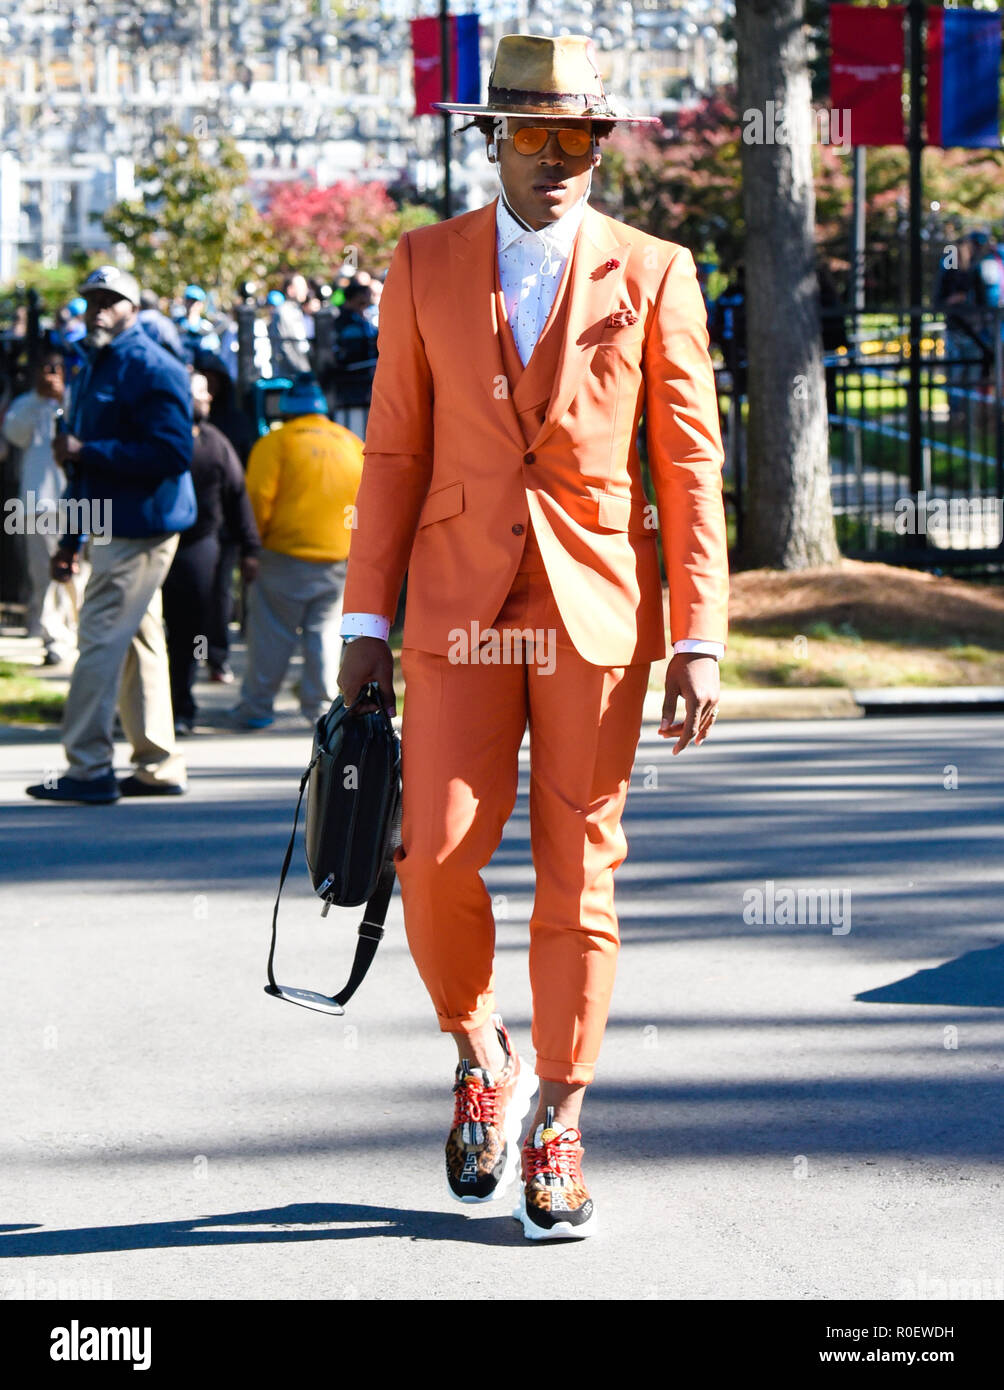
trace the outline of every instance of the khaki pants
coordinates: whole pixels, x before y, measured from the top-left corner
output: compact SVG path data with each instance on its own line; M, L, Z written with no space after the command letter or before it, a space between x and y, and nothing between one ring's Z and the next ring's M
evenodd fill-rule
M168 664L160 592L178 544L177 534L162 538L139 539L117 538L91 548L92 569L80 614L78 636L79 655L64 711L62 733L71 776L92 780L113 770L113 726L117 701L123 730L132 745L136 776L143 781L185 784L186 768L175 747Z

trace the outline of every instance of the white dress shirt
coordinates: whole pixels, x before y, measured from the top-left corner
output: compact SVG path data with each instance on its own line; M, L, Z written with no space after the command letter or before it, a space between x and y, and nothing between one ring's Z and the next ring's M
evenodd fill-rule
M583 217L586 199L581 199L566 214L540 230L525 229L510 213L500 196L497 203L496 222L499 277L509 322L521 361L526 365L545 325ZM387 640L391 622L381 614L344 614L340 631L342 637L369 636ZM699 639L683 639L673 644L675 653L694 652L721 658L724 654L723 643Z
M549 315L583 217L585 201L580 199L572 209L554 222L537 231L524 228L511 214L499 197L496 220L499 276L508 318L522 364L527 364Z

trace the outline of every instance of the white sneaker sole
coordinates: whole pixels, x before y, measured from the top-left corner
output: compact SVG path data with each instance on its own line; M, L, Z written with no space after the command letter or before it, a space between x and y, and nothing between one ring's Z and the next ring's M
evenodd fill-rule
M535 1073L528 1070L523 1059L520 1057L520 1078L507 1114L506 1133L507 1157L505 1169L493 1192L486 1196L458 1196L447 1181L447 1190L454 1201L466 1204L484 1204L501 1200L521 1168L520 1140L523 1121L529 1111L531 1103L537 1091L539 1082Z
M515 1218L521 1221L525 1238L536 1241L584 1239L596 1235L598 1231L598 1224L595 1206L593 1212L587 1220L577 1225L561 1221L549 1228L542 1228L532 1221L526 1211L524 1190L518 1204L511 1214Z

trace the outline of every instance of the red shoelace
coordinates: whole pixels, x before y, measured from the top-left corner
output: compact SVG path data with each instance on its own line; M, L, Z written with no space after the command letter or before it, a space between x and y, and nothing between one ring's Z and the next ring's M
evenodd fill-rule
M498 1099L497 1089L493 1087L486 1087L479 1078L468 1076L465 1080L454 1085L455 1103L453 1126L475 1122L496 1125L496 1110Z
M544 1143L542 1147L529 1146L523 1149L525 1181L530 1181L541 1173L547 1173L562 1177L574 1178L578 1176L581 1134L577 1129L568 1129L559 1136Z

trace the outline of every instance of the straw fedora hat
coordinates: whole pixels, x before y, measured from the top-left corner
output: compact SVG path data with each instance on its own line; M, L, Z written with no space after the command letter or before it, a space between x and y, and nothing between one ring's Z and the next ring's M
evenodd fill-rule
M477 117L528 116L543 120L590 120L660 124L659 117L635 117L604 94L593 41L585 36L573 35L553 37L517 34L500 38L489 80L487 103L482 105L435 102L431 104L440 111Z

